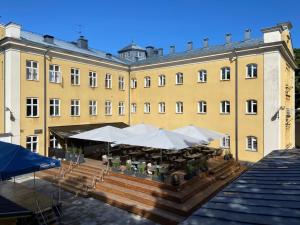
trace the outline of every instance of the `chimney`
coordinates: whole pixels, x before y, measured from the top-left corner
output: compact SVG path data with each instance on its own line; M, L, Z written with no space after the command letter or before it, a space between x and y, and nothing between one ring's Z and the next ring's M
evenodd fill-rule
M251 39L251 29L246 29L244 33L244 40L246 41Z
M43 38L44 38L44 42L51 44L55 43L54 42L54 37L50 35L44 35Z
M110 53L106 53L106 58L111 59L112 58L112 54Z
M229 45L227 44L231 44L231 34L229 33L225 35L226 44Z
M193 50L193 42L191 41L190 40L187 44L187 51L189 51Z
M169 54L175 54L175 46L173 45L171 46L170 47Z
M208 43L209 39L208 38L204 38L206 39L203 39L203 47L206 48L209 46L209 41Z
M161 56L159 57L163 56L163 48L159 48L158 51L158 56Z
M88 40L83 37L85 36L80 36L78 40L77 41L77 45L79 48L88 49Z
M153 46L147 46L146 49L147 57L152 57L153 56L153 52L154 48Z
M15 23L11 22L5 25L5 37L17 38L18 40L21 36L21 26Z

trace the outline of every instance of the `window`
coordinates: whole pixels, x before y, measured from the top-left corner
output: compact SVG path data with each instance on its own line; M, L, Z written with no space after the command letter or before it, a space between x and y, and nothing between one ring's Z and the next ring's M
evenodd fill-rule
M151 78L148 76L144 78L144 86L145 88L149 88L151 85Z
M200 70L198 73L198 82L203 83L207 82L207 71L205 70Z
M97 114L97 101L93 100L90 100L89 103L89 115L94 116L98 115Z
M150 113L151 111L151 106L149 102L145 102L147 103L144 103L144 113Z
M71 116L80 116L80 100L76 99L72 99L71 102Z
M119 115L123 116L125 113L125 109L124 102L119 102L118 109L118 111Z
M222 69L221 67L220 75L220 79L223 80L230 80L230 68L228 67L223 67Z
M105 79L105 88L107 89L111 89L112 87L112 78L111 74L106 74Z
M166 79L165 75L159 75L158 84L159 87L162 87L166 85Z
M257 151L257 138L253 136L247 136L246 141L246 150L251 151Z
M89 74L89 86L93 88L96 87L97 87L97 73L92 71L90 71Z
M135 103L131 103L131 113L136 113L137 111L137 104Z
M26 62L26 79L29 80L38 80L38 63L36 61L32 61L28 60Z
M105 101L105 115L112 115L112 102L110 101Z
M52 148L61 149L61 146L56 137L57 136L51 135L50 134L49 141L49 147Z
M125 90L125 81L123 76L119 76L119 90Z
M165 107L166 109L165 105L165 102L159 102L159 113L165 113Z
M183 73L177 73L176 76L176 84L179 85L183 84Z
M50 99L49 103L50 109L50 113L49 111L50 116L56 117L54 116L60 116L60 100L58 99Z
M137 82L136 78L132 78L131 81L131 88L133 89L137 88Z
M246 67L246 78L257 78L257 64L248 64Z
M79 85L80 83L80 76L79 69L73 68L71 68L71 85Z
M38 136L32 135L34 136L27 136L26 139L26 148L31 151L35 153L39 152L38 151Z
M27 98L26 101L26 116L29 117L38 117L38 98Z
M220 143L220 147L228 149L229 147L230 149L230 137L231 136L227 135L226 136L222 138Z
M199 101L198 104L198 113L201 114L205 114L207 111L207 106L206 101Z
M247 100L246 103L246 113L249 114L257 114L257 101L255 100Z
M230 112L230 101L221 101L220 106L220 113L225 114L229 114Z
M60 70L61 72L61 70L59 65L55 65L51 64L49 67L49 74L50 82L55 83L61 83L62 79L61 74Z
M176 113L178 114L182 114L183 112L183 102L176 102Z

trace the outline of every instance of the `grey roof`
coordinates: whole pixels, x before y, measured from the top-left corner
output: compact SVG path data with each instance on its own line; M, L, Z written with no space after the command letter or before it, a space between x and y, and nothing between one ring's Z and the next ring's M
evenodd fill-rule
M194 57L214 54L226 52L229 52L235 49L244 48L258 47L259 45L263 44L263 40L264 39L261 38L257 39L252 39L244 41L237 42L233 42L230 44L217 45L211 46L204 48L195 49L190 51L179 52L177 53L154 57L148 58L144 60L140 60L133 63L131 64L136 65L145 65L155 63L177 60Z
M142 47L133 42L132 43L123 48L118 51L119 53L132 50L137 50L146 51L145 48Z
M278 150L271 153L256 164L239 178L228 186L183 222L182 225L194 225L198 224L205 225L246 225L250 224L281 225L300 225L300 149L297 150Z
M88 49L84 49L80 48L74 43L61 40L54 38L54 43L52 44L45 42L44 43L44 39L43 35L21 30L21 39L24 40L35 43L40 44L45 46L56 47L61 49L66 50L72 51L93 56L98 57L102 59L114 61L120 63L125 63L127 62L123 60L118 57L114 56L111 57L111 59L107 58L105 52L90 48Z

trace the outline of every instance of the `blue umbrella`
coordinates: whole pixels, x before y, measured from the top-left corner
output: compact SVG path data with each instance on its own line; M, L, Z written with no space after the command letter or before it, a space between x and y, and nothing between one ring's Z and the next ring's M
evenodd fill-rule
M12 177L25 174L43 170L61 166L60 165L60 161L54 159L39 155L28 150L18 145L10 144L11 143L0 142L0 180L6 180Z

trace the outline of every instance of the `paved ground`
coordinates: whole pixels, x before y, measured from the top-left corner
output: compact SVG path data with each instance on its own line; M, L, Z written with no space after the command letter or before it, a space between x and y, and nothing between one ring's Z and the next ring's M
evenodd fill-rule
M155 223L151 221L136 215L115 207L111 206L100 201L92 198L87 198L77 197L70 193L62 190L61 193L61 197L63 209L63 216L61 222L62 225L127 225L155 225ZM54 186L50 183L46 181L37 178L35 186L37 191L41 193L46 194L51 196L52 193L57 193L58 188ZM16 182L18 182L29 187L33 187L33 176L26 176L26 177L17 178Z

